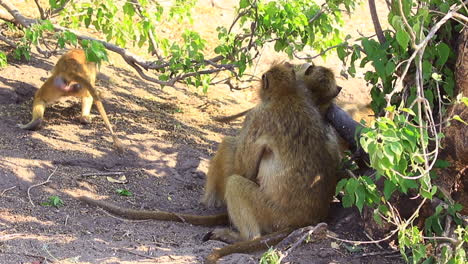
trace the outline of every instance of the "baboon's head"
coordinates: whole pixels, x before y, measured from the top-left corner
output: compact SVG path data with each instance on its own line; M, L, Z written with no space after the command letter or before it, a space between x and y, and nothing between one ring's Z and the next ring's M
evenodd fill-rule
M328 106L333 100L340 92L342 88L336 85L336 82L334 74L332 70L328 68L321 66L316 66L313 64L305 63L300 65L296 65L296 76L297 80L304 82L311 97L314 103L319 107L324 106Z
M273 97L278 96L282 96L291 93L295 88L296 80L296 76L293 65L287 62L274 65L266 72L262 76L260 94L260 98L263 100L267 100Z

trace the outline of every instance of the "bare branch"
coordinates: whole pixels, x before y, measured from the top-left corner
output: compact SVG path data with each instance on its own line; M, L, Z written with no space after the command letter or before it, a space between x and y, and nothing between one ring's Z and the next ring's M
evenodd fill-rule
M346 43L340 43L340 44L329 47L318 54L313 56L301 57L295 53L293 54L297 59L308 60L312 60L323 55L329 51L338 47L343 46L347 46L349 49L350 47L346 45L348 44Z
M1 34L0 35L0 41L2 41L9 45L10 46L14 48L18 47L17 46L17 44L11 40L7 38Z
M9 13L13 16L14 20L21 24L22 26L27 27L31 26L33 24L37 23L37 20L28 18L20 14L20 13L13 4L10 3L10 1L4 0L0 0L0 6L4 7Z
M5 21L19 25L14 19L11 15L3 10L0 10L0 19Z
M50 178L54 175L58 168L59 167L55 167L54 171L50 174L46 180L46 181L37 184L31 185L32 186L28 187L27 192L29 200L33 207L35 207L35 205L32 200L31 198L30 191L33 188L46 184L50 182Z
M380 44L384 44L385 42L385 37L382 30L381 25L379 21L375 4L375 0L369 0L368 3L369 3L369 7L375 31Z
M275 247L279 252L280 257L278 263L280 263L296 248L306 239L310 236L315 233L314 237L319 239L325 237L327 230L327 223L320 223L315 226L310 226L298 229L294 231L290 234L282 241Z
M45 13L43 8L41 6L39 2L39 0L34 0L35 3L37 7L40 14L41 19L47 19L47 17Z

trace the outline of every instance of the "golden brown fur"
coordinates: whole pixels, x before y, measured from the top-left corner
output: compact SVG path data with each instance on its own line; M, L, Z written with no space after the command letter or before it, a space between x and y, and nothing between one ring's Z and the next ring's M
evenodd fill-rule
M331 69L325 67L312 65L307 63L294 66L295 70L296 84L307 89L301 91L301 93L311 100L314 105L318 108L322 118L324 118L326 110L333 102L334 98L339 94L341 87L337 87L334 75ZM207 175L207 181L205 187L205 193L202 202L208 206L219 206L223 204L224 198L225 181L228 176L234 173L233 169L234 165L233 152L236 148L237 137L226 137L220 145L210 165ZM338 143L339 139L334 128L328 124L324 124L327 137L325 142L326 147L335 159L336 164L340 163L341 157L341 151ZM254 111L255 107L231 116L223 117L219 117L217 121L229 121L237 118L243 115L247 115L244 126L249 123L249 112ZM268 113L265 118L269 117ZM262 121L262 118L257 119Z
M334 193L338 172L337 151L327 145L327 129L317 108L306 95L306 88L300 83L296 82L293 67L288 64L280 64L273 67L264 75L260 92L261 103L251 109L236 140L229 140L229 144L236 143L234 147L221 144L220 149L234 149L234 160L222 159L217 153L212 163L219 161L233 162L232 171L208 172L204 202L210 205L226 201L229 217L239 233L221 228L213 232L214 237L228 242L258 238L263 233L268 233L292 227L297 227L316 223L324 219L328 212L329 203ZM225 189L213 187L212 182L225 181ZM210 169L221 165L211 164Z
M296 65L296 78L298 82L303 82L309 92L309 95L315 105L318 106L323 116L328 108L333 102L335 97L340 93L341 87L337 86L334 74L331 69L321 66L317 66L307 63ZM242 112L228 116L221 116L213 118L216 121L226 123L246 115L252 109L248 109Z
M65 96L73 96L82 98L82 113L80 119L81 123L88 123L90 120L90 112L94 100L100 114L103 119L106 126L112 135L115 147L121 152L124 148L114 133L106 113L99 94L94 87L96 76L96 67L95 63L87 61L84 51L80 49L73 49L62 55L54 67L52 74L36 93L33 102L32 119L28 124L20 125L21 128L31 130L39 128L43 120L44 113L46 106Z

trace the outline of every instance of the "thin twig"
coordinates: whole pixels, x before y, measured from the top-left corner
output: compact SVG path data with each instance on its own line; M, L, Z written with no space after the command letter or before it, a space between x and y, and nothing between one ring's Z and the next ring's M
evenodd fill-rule
M350 243L358 245L365 244L376 244L385 241L389 239L400 230L398 229L394 229L389 235L383 238L378 240L362 241L358 241L342 239L331 235L327 234L328 239L329 238L343 242Z
M31 198L30 191L33 188L46 184L50 182L50 179L57 170L58 169L58 165L57 167L55 167L54 171L49 175L46 181L30 186L27 190L28 197L30 202L33 207L35 207L35 205L32 200Z
M0 194L0 197L4 195L7 191L11 190L17 187L18 186L14 186L7 188L3 190Z
M294 231L290 234L277 245L276 248L279 252L280 257L278 262L281 263L283 259L284 259L307 238L316 232L317 234L324 233L325 235L327 228L327 223L320 223L315 226L310 226L299 229ZM298 236L302 234L294 243L290 244L289 240L290 242L294 237ZM284 249L289 248L286 250Z
M99 172L85 173L81 174L81 177L100 176L113 176L122 175L125 173L121 171L112 171L110 172Z
M360 255L356 256L353 257L356 258L360 258L372 256L376 256L387 255L396 254L396 253L400 254L400 252L398 251L381 251L377 252L374 252L364 253Z
M149 259L156 260L160 260L159 258L151 256L145 255L147 254L143 254L136 252L135 252L131 250L123 248L112 248L112 249L125 252L128 253L138 256L143 257Z
M346 44L348 43L344 42L337 45L332 46L327 48L318 54L313 56L301 57L295 53L293 54L295 58L305 60L312 60L323 55L330 50L334 49L341 46L346 46L347 48L351 48Z

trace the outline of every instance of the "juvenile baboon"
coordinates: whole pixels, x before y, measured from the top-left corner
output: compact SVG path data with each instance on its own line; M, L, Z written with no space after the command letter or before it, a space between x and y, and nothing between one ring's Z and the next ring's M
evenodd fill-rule
M324 116L327 109L333 103L333 99L338 95L342 88L336 84L336 80L333 72L331 69L321 66L315 66L314 64L304 63L305 64L295 65L296 73L296 78L298 82L303 82L307 88L309 96L313 101L315 105L319 107L321 113ZM246 115L252 109L247 109L242 112L228 116L219 116L212 119L216 121L225 123L230 122L238 118Z
M341 87L337 86L333 72L331 69L325 67L312 65L308 63L294 66L297 85L307 88L302 93L317 107L323 120L325 120L325 113L341 90ZM227 177L234 174L234 159L231 158L235 155L229 152L235 150L236 138L225 139L220 143L219 148L211 162L207 175L207 181L205 187L205 192L201 202L208 206L221 206L224 202L224 191ZM337 164L340 162L341 157L338 137L334 128L325 122L324 123L327 139L325 142L327 148L332 154ZM250 111L254 111L255 107L231 116L222 117L218 117L216 121L227 122L233 120L241 116L246 115L246 119L244 122L244 127L249 121ZM268 118L268 114L263 118ZM261 121L262 117L257 119Z
M32 116L32 120L27 124L18 126L23 129L32 130L39 128L43 120L44 112L47 105L52 103L65 96L73 96L82 98L82 113L80 119L82 123L90 123L90 111L94 101L102 118L107 128L111 133L115 147L121 152L124 150L122 144L114 133L101 100L99 93L95 88L96 71L96 67L95 63L86 60L85 52L80 49L72 49L61 56L54 68L52 74L35 94L33 103Z

